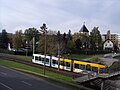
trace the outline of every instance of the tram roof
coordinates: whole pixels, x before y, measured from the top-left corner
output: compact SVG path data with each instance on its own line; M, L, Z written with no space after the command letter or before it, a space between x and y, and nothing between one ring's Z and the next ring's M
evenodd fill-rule
M74 61L74 63L79 64L85 65L89 65L95 67L106 68L106 67L107 66L94 63L91 63L79 61Z

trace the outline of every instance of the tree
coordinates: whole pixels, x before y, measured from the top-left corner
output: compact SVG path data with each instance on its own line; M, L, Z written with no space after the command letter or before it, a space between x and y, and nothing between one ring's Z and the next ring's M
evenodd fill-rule
M46 28L47 30L46 24L44 24L39 28L41 29L40 32L41 30L44 34L47 33L47 32Z
M6 49L8 47L8 43L9 39L8 40L8 35L5 29L3 29L1 35L0 39L1 37L0 42L0 47Z
M81 44L80 38L79 40L78 38L75 42L76 48L80 49L82 45Z
M68 40L71 40L72 38L71 31L70 29L67 36Z
M36 44L39 39L40 34L38 30L37 29L33 27L34 28L29 28L25 30L24 35L25 35L24 40L24 45L26 48L26 41L27 43L27 47L31 47L30 48L32 51L33 43L33 36L35 40L34 45L35 43L35 47L38 46ZM36 49L37 48L35 48L35 49Z
M93 50L97 50L101 48L102 46L102 40L100 32L98 29L100 27L94 27L92 30L92 32L90 32L90 37L91 49Z
M48 54L50 54L57 55L58 53L58 43L59 45L59 50L61 55L64 51L65 47L65 46L62 36L60 33L60 31L58 31L57 35L52 34L52 35L47 33L46 38L47 36L46 43L47 41L46 46L47 50L46 50ZM44 53L45 43L45 38L43 33L40 37L39 42L39 44L37 50L40 52Z
M72 38L73 42L77 45L75 46L80 49L80 48L83 49L87 49L89 46L89 37L83 34L79 33L74 33L73 37Z
M40 35L38 30L37 29L33 27L34 28L29 28L25 30L24 34L25 36L25 40L29 42L33 39L34 36L36 41L38 41L39 37L39 35Z
M41 35L39 43L41 44L37 45L41 48L42 47L45 47L41 49L42 52L42 49L45 49L43 50L45 55L46 55L47 49L47 43L46 39L47 35L47 31L46 28L47 30L46 24L42 23L44 24L40 27L41 30L40 31L44 34L42 35ZM42 43L41 41L42 39ZM44 40L44 41L43 42L43 40ZM43 46L41 46L41 45L42 45Z
M22 30L18 30L20 31L16 31L15 35L14 35L12 40L13 42L13 47L17 50L21 49L22 45Z
M58 42L60 42L62 38L60 31L58 31L57 34Z
M60 55L66 52L65 50L66 42L66 33L63 34L63 35L59 32L61 31L58 31L57 36L57 52L55 52L59 54L57 55Z

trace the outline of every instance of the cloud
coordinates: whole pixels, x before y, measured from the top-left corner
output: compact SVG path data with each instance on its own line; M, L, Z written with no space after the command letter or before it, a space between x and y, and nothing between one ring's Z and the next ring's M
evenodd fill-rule
M33 27L39 28L43 23L46 23L49 29L60 30L62 31L60 32L68 32L69 29L71 29L73 33L79 31L83 24L83 22L86 22L86 25L90 31L95 26L99 26L101 31L101 33L105 33L109 29L113 32L118 32L119 34L120 23L119 19L120 13L120 9L119 4L120 6L120 1L118 0L68 0L70 1L66 0L1 0L0 5L0 29L4 28L9 32L14 32L19 29L25 30L26 28Z

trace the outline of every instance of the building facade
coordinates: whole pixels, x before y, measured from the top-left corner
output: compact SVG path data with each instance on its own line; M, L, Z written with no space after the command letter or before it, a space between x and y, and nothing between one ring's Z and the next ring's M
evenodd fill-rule
M114 50L114 43L110 40L108 39L104 41L103 45L103 49L106 50Z
M118 47L120 50L120 35L118 35Z
M103 42L107 40L108 39L112 41L113 43L114 44L118 46L118 35L116 34L112 34L111 35L110 30L106 33L108 34L103 34L102 36Z

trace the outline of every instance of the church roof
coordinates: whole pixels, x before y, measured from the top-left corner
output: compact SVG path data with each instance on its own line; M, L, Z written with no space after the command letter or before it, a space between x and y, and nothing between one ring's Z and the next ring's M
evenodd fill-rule
M85 25L83 25L79 32L89 32Z

